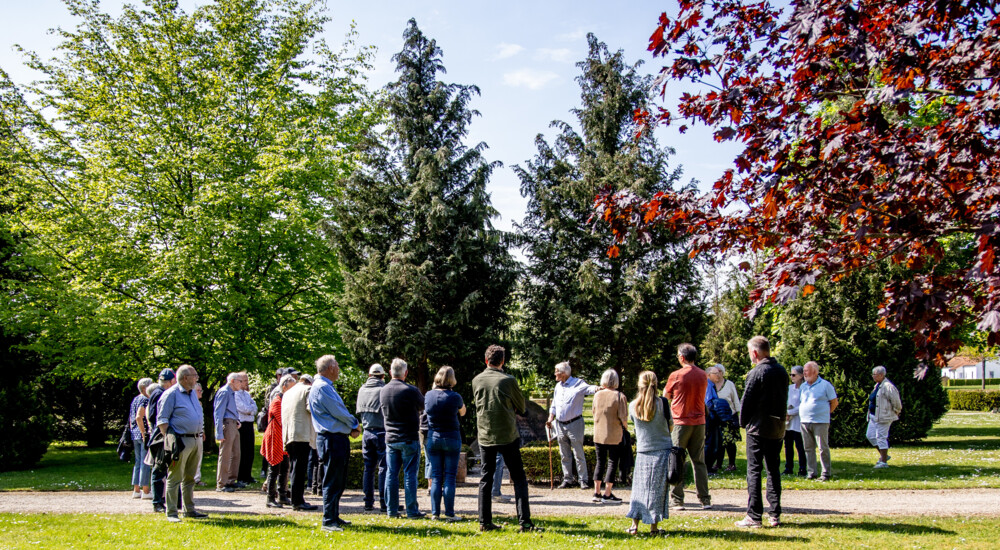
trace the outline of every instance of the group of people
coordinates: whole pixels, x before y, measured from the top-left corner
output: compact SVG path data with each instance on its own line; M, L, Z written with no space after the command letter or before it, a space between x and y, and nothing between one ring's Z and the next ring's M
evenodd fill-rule
M556 385L547 423L559 440L563 477L561 488L594 488L594 502L622 503L611 491L623 466L632 467L632 491L627 514L633 535L644 522L656 534L670 507L684 508L684 479L670 487L665 481L671 454L683 449L692 462L697 496L703 509L712 508L707 478L729 456L729 469L735 468L735 445L742 427L746 434L748 501L746 517L735 525L750 528L764 525L761 478L766 468L767 525L780 525L781 475L793 472L792 449L807 457L804 475L828 480L832 474L828 447L830 415L838 403L833 385L819 377L815 361L791 368L791 376L771 357L768 339L759 335L747 342L748 355L754 367L748 374L742 400L720 364L703 370L697 366L697 349L684 343L676 351L681 368L669 375L660 398L656 373L645 371L638 376L636 397L628 402L614 370L604 372L597 387L572 376L569 363L555 365ZM371 365L367 380L359 390L355 418L334 388L341 370L333 355L318 358L315 378L290 369L278 370L257 427L266 426L260 452L265 461L267 506L307 510L315 508L303 499L308 476L319 481L323 496L323 531L340 531L351 523L340 517L340 501L346 486L351 438L362 437L364 510L378 510L392 517L423 518L417 499L417 472L421 450L425 452L431 499L431 517L458 522L454 502L461 442L459 417L466 414L466 404L454 388L459 383L451 366L440 367L427 394L405 382L409 368L403 359L393 359L388 374L380 364ZM202 454L203 418L196 388L199 374L188 364L176 370L164 369L157 385L144 378L129 412L135 420L136 458L133 486L140 499L152 487L153 509L178 522L179 499L186 518L206 517L194 508L192 493ZM471 380L483 468L477 497L480 531L501 529L492 522L492 505L504 466L510 474L520 531L533 531L516 416L526 413L526 401L514 377L503 371L507 351L494 344L485 351L485 369ZM214 399L214 421L220 447L217 491L239 488L243 440L254 441L241 432L245 417L251 425L257 407L239 397L248 383L245 373L233 373ZM878 469L888 463L888 429L901 410L898 392L879 366L872 371L876 385L869 399L869 440L879 449ZM598 457L591 486L583 450L585 396L593 395L594 441ZM786 447L786 467L782 473L779 457L783 443ZM629 421L635 430L635 457L631 451ZM404 503L399 502L399 475L403 475ZM817 471L816 448L822 469Z

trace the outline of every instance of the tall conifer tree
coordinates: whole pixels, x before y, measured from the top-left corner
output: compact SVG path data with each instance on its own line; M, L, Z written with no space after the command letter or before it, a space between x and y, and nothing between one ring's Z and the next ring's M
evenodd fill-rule
M526 243L530 277L524 287L526 310L522 342L528 362L546 374L554 363L569 359L575 368L595 376L609 366L630 376L645 368L654 368L661 376L677 365L673 347L682 341L698 341L705 328L705 308L700 295L699 280L682 241L653 236L650 242L631 242L619 248L617 256L608 257L609 240L605 231L592 231L593 198L603 189L630 190L642 196L673 189L681 177L681 169L667 167L671 149L661 147L650 133L635 141L634 111L646 107L651 80L638 72L638 65L627 66L620 51L612 53L592 35L588 35L589 55L579 65L582 106L574 111L580 131L564 121L552 123L560 131L553 146L540 135L536 138L538 153L524 168L517 167L523 195L529 199L527 215L519 229Z
M441 49L421 32L412 18L405 32L403 50L393 57L400 78L387 86L384 108L389 120L384 135L373 138L364 157L366 166L349 180L334 224L333 239L345 259L345 291L341 300L340 325L345 342L361 364L387 360L398 355L409 361L411 374L420 387L428 389L433 375L430 369L445 364L455 367L464 383L482 366L482 350L507 327L506 310L517 275L516 267L507 250L507 235L492 227L491 220L496 214L485 187L496 164L483 159L484 142L469 147L464 143L474 112L468 105L480 90L475 86L442 83L437 75L444 72Z

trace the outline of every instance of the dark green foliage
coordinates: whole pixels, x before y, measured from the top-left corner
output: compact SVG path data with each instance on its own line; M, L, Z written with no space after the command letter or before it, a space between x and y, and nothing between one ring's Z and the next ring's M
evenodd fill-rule
M500 336L508 324L506 312L518 271L507 250L508 236L492 227L490 220L496 215L485 187L496 164L483 159L484 143L468 146L464 143L472 117L477 114L469 105L479 88L437 81L438 75L444 72L441 49L411 21L404 34L404 49L393 57L400 78L387 86L383 108L387 117L385 134L368 136L360 169L345 182L343 194L334 201L335 214L328 226L330 237L345 266L344 291L339 303L339 327L348 348L361 367L379 361L386 369L395 355L408 361L412 380L424 391L430 388L435 370L444 364L455 367L459 392L470 402L470 380L483 366L483 351Z
M54 439L60 441L84 441L88 447L98 447L116 441L125 425L132 399L138 394L136 381L114 378L88 382L82 379L54 376L42 377L38 394L53 415L52 434Z
M675 346L684 341L699 341L707 326L698 277L683 241L655 234L646 242L634 240L618 248L616 257L608 257L609 239L603 230L594 231L590 223L594 198L601 190L630 191L642 196L672 189L681 177L681 169L667 166L672 150L660 147L650 133L635 141L634 110L646 107L651 80L623 60L622 51L611 52L591 34L587 59L579 63L582 107L573 110L580 132L566 122L553 122L559 133L552 145L540 135L536 138L537 155L517 170L523 195L529 199L526 218L519 228L530 264L528 278L522 290L524 305L518 336L519 359L550 379L552 365L568 359L578 374L593 379L608 367L623 373L625 387L634 387L636 372L654 368L661 376L676 367Z
M991 411L1000 407L1000 391L990 391L963 390L947 392L951 410L982 411Z
M832 416L831 439L833 446L865 445L866 409L868 396L874 387L871 375L872 368L881 365L887 368L887 376L899 389L903 405L903 412L890 431L891 441L912 441L924 438L932 426L947 410L948 398L938 376L927 376L921 381L912 376L918 365L911 335L905 330L891 331L877 328L878 309L887 275L884 268L873 266L868 272L850 276L837 283L820 283L815 293L797 299L781 310L779 324L781 339L777 351L779 360L786 368L812 360L820 364L820 375L833 384L839 397L839 406Z
M751 321L743 312L750 306L749 293L750 280L739 272L735 272L728 283L728 287L713 299L712 308L712 318L707 334L699 347L700 355L699 364L704 368L716 364L721 364L727 369L727 378L733 381L738 389L742 390L744 378L752 367L747 350L747 343L749 339L758 334L767 336L773 340L773 320L777 310L772 307L767 307Z

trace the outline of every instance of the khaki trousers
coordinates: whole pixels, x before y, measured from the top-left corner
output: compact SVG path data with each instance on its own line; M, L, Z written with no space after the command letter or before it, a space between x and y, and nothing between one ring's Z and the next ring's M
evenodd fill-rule
M178 438L183 442L184 448L178 460L170 465L166 482L166 512L168 516L176 516L178 512L178 486L181 487L185 515L191 515L195 510L193 500L193 488L195 484L194 478L202 455L202 446L199 438L193 437Z
M240 436L239 432L240 422L235 419L225 419L223 422L223 440L219 450L219 454L217 474L217 487L220 488L233 483L237 480L240 461Z

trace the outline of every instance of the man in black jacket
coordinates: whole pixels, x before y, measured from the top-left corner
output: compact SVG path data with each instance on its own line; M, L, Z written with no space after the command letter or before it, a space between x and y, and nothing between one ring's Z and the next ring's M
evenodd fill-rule
M770 354L769 341L763 336L756 336L748 341L748 352L754 367L748 374L741 409L741 425L746 429L747 481L749 497L747 514L743 520L734 523L739 527L752 528L761 527L763 506L761 494L761 480L762 466L766 466L767 474L768 525L772 527L780 526L780 508L781 482L780 452L785 429L785 416L789 379L787 373Z
M159 401L164 392L176 383L176 376L173 369L164 368L159 375L158 383L150 387L148 394L149 401L146 408L147 424L152 427L156 427L156 420L159 409ZM154 467L151 472L151 481L153 497L152 501L154 512L159 513L165 513L165 486L167 474L166 469L159 469ZM159 447L155 450L163 449L162 434L156 429L150 429L150 441L146 441L146 446L154 453L153 447Z

